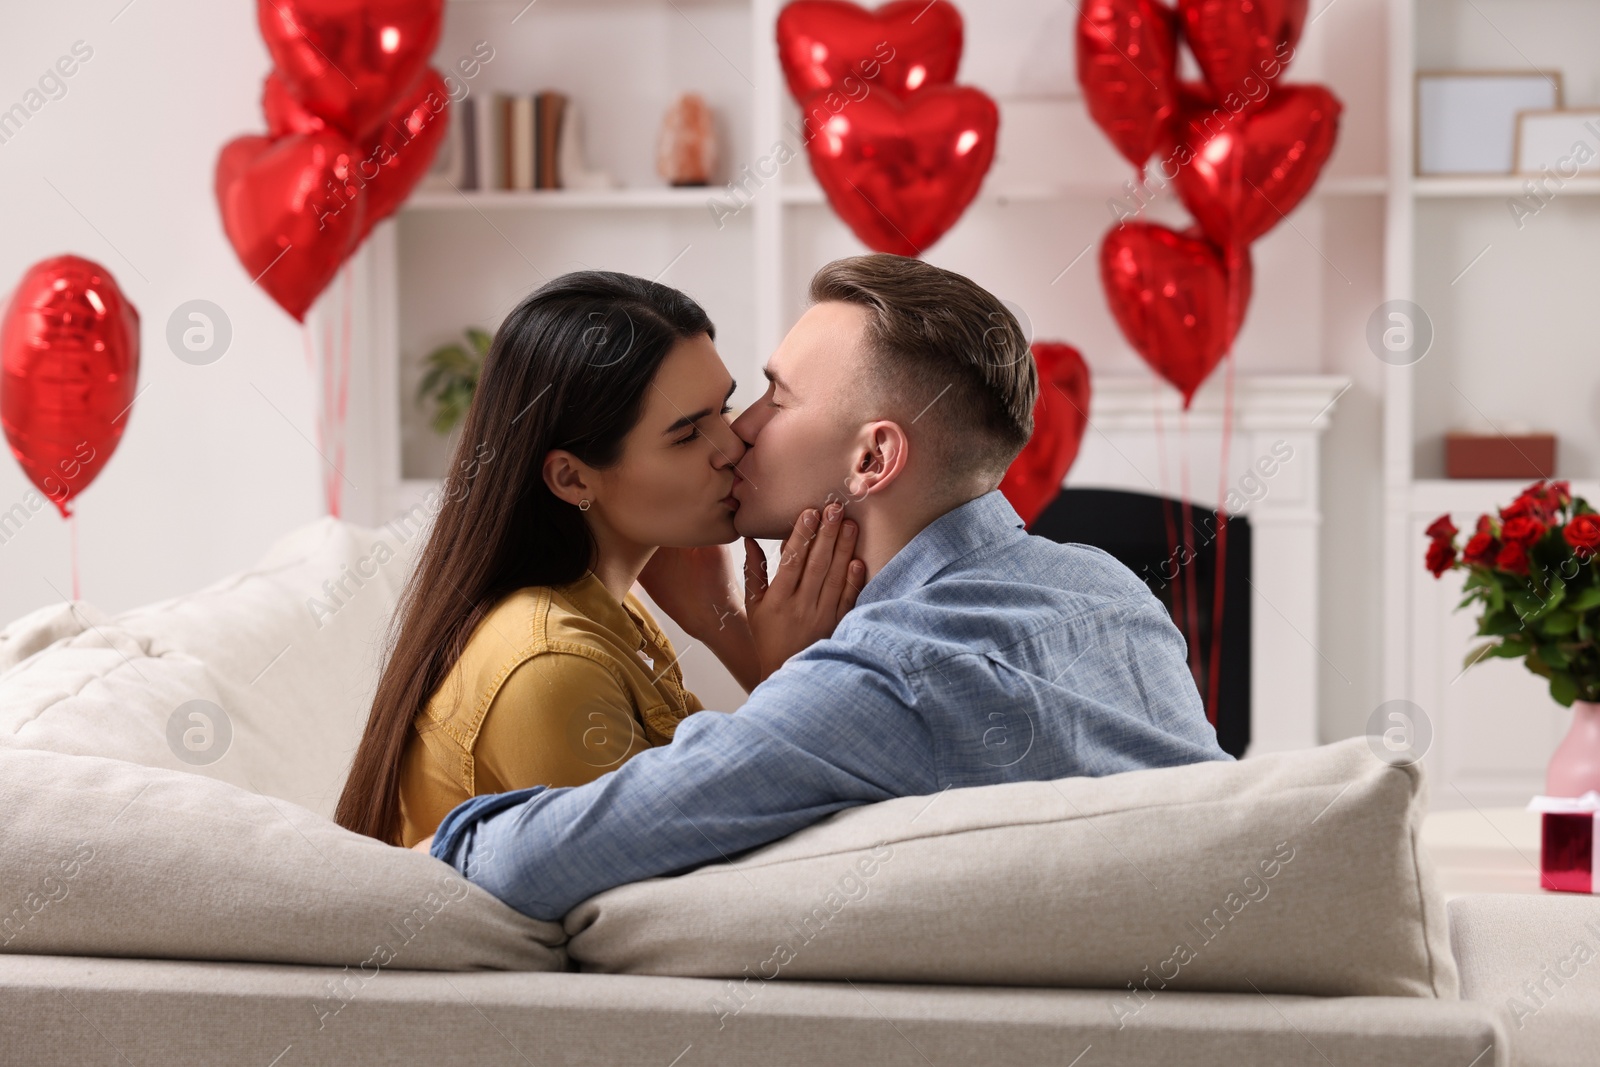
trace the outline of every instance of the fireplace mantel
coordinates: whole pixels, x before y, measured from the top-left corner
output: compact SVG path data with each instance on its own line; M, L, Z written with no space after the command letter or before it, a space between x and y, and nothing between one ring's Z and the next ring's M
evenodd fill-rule
M1094 378L1089 420L1079 455L1064 484L1082 488L1112 488L1189 500L1207 510L1226 500L1231 514L1248 514L1252 530L1251 742L1246 756L1318 745L1317 693L1322 657L1318 649L1320 494L1320 439L1350 378L1318 375L1236 375L1225 481L1220 481L1225 376L1219 370L1200 391L1186 414L1175 390L1150 376ZM1182 457L1188 455L1188 492L1182 492Z

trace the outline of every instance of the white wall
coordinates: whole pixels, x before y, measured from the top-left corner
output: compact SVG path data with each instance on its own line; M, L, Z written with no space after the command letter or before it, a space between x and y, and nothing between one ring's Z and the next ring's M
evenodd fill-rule
M222 143L239 133L263 132L257 96L269 62L250 3L100 0L69 4L7 3L0 43L0 108L10 108L78 40L93 49L60 98L46 102L14 138L0 144L0 291L7 295L34 261L71 251L108 267L142 316L139 392L122 439L109 463L75 503L82 598L113 612L193 588L252 562L282 532L317 517L322 510L309 387L299 327L250 282L225 240L212 191L213 162ZM0 546L0 620L72 595L69 527L48 503ZM231 350L210 366L193 366L178 360L165 344L166 321L176 306L199 297L222 306L234 328ZM0 512L24 498L31 486L9 454L0 459Z

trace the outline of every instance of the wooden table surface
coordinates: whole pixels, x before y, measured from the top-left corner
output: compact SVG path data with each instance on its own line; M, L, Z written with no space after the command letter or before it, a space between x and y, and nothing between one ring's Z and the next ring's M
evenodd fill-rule
M1424 817L1422 840L1434 862L1441 889L1447 899L1465 893L1548 893L1538 885L1540 849L1540 814L1517 808L1472 808L1432 812Z

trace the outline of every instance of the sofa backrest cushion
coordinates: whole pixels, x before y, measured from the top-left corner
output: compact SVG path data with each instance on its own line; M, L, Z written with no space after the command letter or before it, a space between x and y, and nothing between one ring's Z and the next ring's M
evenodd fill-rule
M376 689L387 627L423 536L414 527L367 529L325 517L285 535L255 566L196 591L112 616L82 601L42 608L0 630L0 746L97 755L203 774L298 804L331 818Z
M195 774L98 757L11 748L0 753L0 952L311 964L350 968L332 983L347 1000L383 969L452 970L564 970L563 929L519 914L436 859L348 831L297 805Z
M743 986L783 978L1095 987L1108 989L1108 1011L1134 1015L1162 989L1455 998L1458 992L1443 903L1418 837L1426 793L1420 766L1393 766L1377 758L1361 737L1312 749L1104 776L950 789L932 796L899 798L840 811L788 838L688 873L622 885L585 901L565 916L569 953L582 971L728 978Z

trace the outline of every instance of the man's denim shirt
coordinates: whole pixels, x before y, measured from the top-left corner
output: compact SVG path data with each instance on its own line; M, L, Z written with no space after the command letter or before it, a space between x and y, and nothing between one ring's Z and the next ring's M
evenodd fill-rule
M926 526L869 581L832 635L797 654L753 690L737 713L700 711L681 721L671 744L642 751L612 772L579 787L534 787L472 798L452 810L438 828L430 852L521 913L556 921L579 902L616 885L689 870L783 837L840 809L902 796L932 795L948 788L1115 773L1232 757L1219 748L1186 662L1186 644L1160 600L1125 566L1098 548L1032 536L1005 497L996 489L955 508Z

